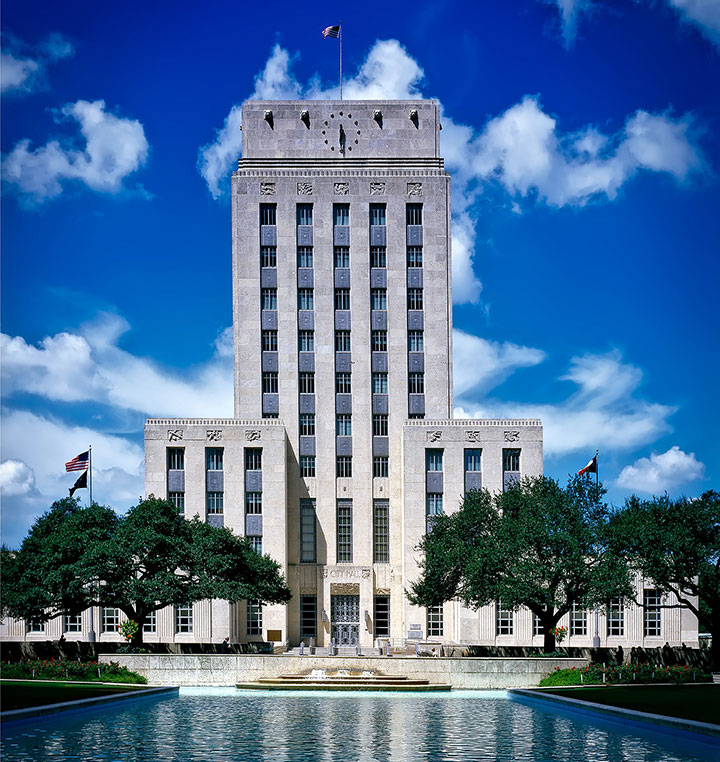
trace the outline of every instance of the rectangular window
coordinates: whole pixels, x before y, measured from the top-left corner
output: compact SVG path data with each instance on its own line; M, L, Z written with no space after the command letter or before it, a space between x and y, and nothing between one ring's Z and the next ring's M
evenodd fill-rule
M180 515L184 514L184 492L168 492L168 501L174 505Z
M258 635L262 635L262 606L259 600L248 600L246 604L246 634L249 636Z
M575 601L572 605L570 615L570 623L569 634L572 636L587 636L587 610Z
M350 341L350 331L344 330L337 330L335 333L335 350L339 352L349 352L351 344Z
M224 492L207 492L206 497L207 514L223 514L224 510Z
M370 250L371 258L371 267L376 268L386 268L387 265L386 246L371 246Z
M423 310L423 288L408 288L407 297L407 305L409 310Z
M389 460L388 456L373 456L373 478L387 478L389 474Z
M298 267L305 268L313 268L313 247L309 246L299 246L297 250L297 261Z
M372 351L387 351L387 330L376 330L371 332L371 345Z
M207 470L223 470L223 448L214 448L206 448L206 466Z
M300 473L301 477L311 478L316 476L316 464L314 455L307 455L303 456L300 456Z
M339 288L335 290L335 310L350 310L350 292L349 288Z
M374 526L373 541L374 563L389 563L389 500L374 500Z
M35 620L29 620L26 624L26 633L43 633L45 630L45 626L44 622Z
M335 204L333 207L333 226L349 226L349 210L350 208L348 204Z
M384 204L371 204L369 209L370 215L370 226L382 226L386 225L386 208Z
M347 477L352 477L352 456L337 456L336 461L336 475L338 478Z
M316 563L316 505L314 499L300 499L300 559L301 563Z
M277 288L263 288L261 291L261 310L277 310Z
M351 393L351 373L347 372L338 372L336 375L336 393L341 394L347 394Z
M299 372L299 392L302 394L315 394L315 376L314 372Z
M300 436L315 436L315 414L300 414L299 418L300 428Z
M440 605L427 608L427 633L428 637L442 637L444 628L443 618L443 606Z
M278 346L277 341L277 330L262 330L262 351L277 351Z
M335 268L350 268L350 251L348 246L336 246L334 249L334 264Z
M644 589L644 637L661 637L661 597L657 589Z
M169 470L184 470L184 448L167 448L167 461Z
M352 436L352 418L351 414L337 414L336 419L336 436Z
M390 595L375 595L373 605L373 634L375 638L385 638L390 636Z
M422 204L411 203L413 204L407 204L406 211L406 225L422 225Z
M317 595L300 595L300 632L301 638L315 638L317 634Z
M533 614L533 636L542 636L543 634L541 620L537 615Z
M435 516L443 514L443 493L428 493L426 496L426 507L428 516Z
M373 426L373 436L388 436L388 414L374 414L372 422Z
M426 449L426 471L431 472L443 472L443 449Z
M503 472L520 472L520 449L503 449Z
M314 332L311 330L300 330L298 334L298 347L300 352L314 352Z
M298 310L314 310L314 292L312 288L300 288L298 291Z
M338 500L337 505L337 563L352 563L353 559L353 534L352 500Z
M277 268L277 250L276 246L261 246L260 253L261 251L261 268Z
M374 372L372 375L372 394L388 394L388 376L387 372Z
M261 556L263 555L262 546L262 536L256 536L247 536L246 538L250 546L254 552Z
M145 621L143 625L143 633L152 634L157 632L157 612L152 610L146 617Z
M245 460L245 469L248 471L261 470L262 466L262 448L245 448L244 454Z
M625 613L624 598L621 596L615 596L609 602L607 612L607 636L625 637L624 627Z
M278 393L278 372L274 371L262 371L262 393Z
M246 514L253 515L257 515L262 513L262 492L245 492L245 508Z
M77 632L77 633L81 632L82 628L81 614L66 614L63 618L63 631L69 633Z
M407 268L420 268L423 264L423 251L421 246L407 246Z
M310 226L313 224L313 209L311 204L297 204L297 225Z
M424 372L410 372L408 375L408 392L411 394L424 394Z
M505 607L499 598L496 602L496 635L514 635L514 611Z
M118 608L110 607L101 607L101 633L116 633L120 622L120 612Z
M465 449L464 454L464 468L465 472L481 472L481 459L482 449Z
M267 225L276 225L276 204L260 204L260 224L264 226Z
M387 290L384 288L371 289L371 310L387 310Z
M421 330L412 330L408 332L408 352L424 352L424 332Z
M192 604L175 605L175 633L193 633L193 609Z

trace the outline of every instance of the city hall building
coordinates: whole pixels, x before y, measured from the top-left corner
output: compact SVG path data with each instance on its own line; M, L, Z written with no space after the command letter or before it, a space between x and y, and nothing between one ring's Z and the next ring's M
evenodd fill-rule
M481 488L499 491L518 478L543 474L543 433L541 420L453 419L450 179L440 153L439 104L433 100L407 101L248 101L242 108L242 157L232 179L234 374L234 417L229 419L149 419L145 426L146 493L168 498L189 518L197 515L246 537L256 550L278 560L294 596L287 605L261 605L255 601L208 601L161 610L146 627L147 642L269 641L294 646L304 643L375 646L389 639L393 645L422 641L506 645L542 645L540 629L529 610L510 611L499 602L472 612L456 601L428 610L410 605L404 592L419 575L417 546L437 513L456 511L466 490ZM660 608L660 597L638 579L644 610L617 599L596 621L602 645L697 644L697 622L685 609ZM80 617L51 620L43 632L21 633L23 623L10 623L14 637L88 637L89 611ZM591 646L596 627L595 613L576 609L562 622L570 626L570 646ZM98 640L116 640L117 609L95 610Z

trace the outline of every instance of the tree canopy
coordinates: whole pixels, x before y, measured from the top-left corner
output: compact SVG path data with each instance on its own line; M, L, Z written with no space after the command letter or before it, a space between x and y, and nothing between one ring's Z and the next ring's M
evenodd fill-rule
M424 553L421 577L411 585L408 597L414 605L433 606L457 598L467 606L476 609L500 599L507 608L527 607L540 619L546 653L555 650L555 639L550 631L575 603L587 608L596 603L604 606L612 596L632 594L629 570L623 559L610 551L607 530L610 510L602 500L603 488L586 479L573 477L564 488L548 476L525 479L501 493L492 494L486 490L468 492L458 512L437 517L431 532L424 536L418 549Z
M142 641L143 625L150 613L164 606L214 598L230 600L253 599L268 603L284 603L292 597L277 562L267 556L259 556L244 539L233 534L230 529L213 527L197 518L185 520L171 503L150 496L120 517L111 508L95 504L83 509L76 499L65 498L54 503L50 511L37 519L18 551L3 550L3 614L28 620L45 621L61 614L78 614L92 604L118 608L139 625L134 643Z

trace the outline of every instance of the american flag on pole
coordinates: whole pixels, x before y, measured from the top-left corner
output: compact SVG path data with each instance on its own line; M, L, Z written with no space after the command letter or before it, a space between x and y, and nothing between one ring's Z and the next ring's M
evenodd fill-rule
M80 454L65 464L66 472L79 471L87 469L89 465L89 451Z
M322 33L323 38L338 38L340 33L340 25L336 25L334 26L330 26L324 29Z

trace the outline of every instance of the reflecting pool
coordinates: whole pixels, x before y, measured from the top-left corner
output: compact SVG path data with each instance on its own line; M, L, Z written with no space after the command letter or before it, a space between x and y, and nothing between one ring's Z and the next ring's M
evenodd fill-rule
M720 760L720 746L696 741L691 736L660 733L512 700L502 691L455 691L451 694L327 693L235 691L231 689L182 689L180 697L134 700L117 706L7 725L3 730L2 755L3 762L56 760L79 762L255 762L467 762L471 760L554 762L704 762Z

